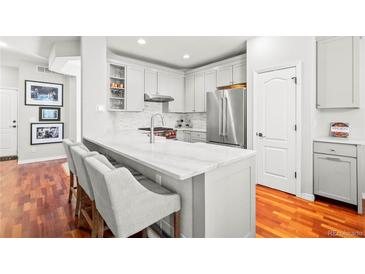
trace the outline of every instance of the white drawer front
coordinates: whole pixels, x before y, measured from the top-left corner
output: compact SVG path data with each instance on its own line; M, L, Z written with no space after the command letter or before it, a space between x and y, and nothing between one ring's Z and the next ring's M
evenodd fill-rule
M318 142L314 142L314 152L317 153L346 156L351 157L356 157L357 155L357 150L355 145L342 144L332 143Z
M191 137L195 139L204 139L205 141L206 137L206 133L200 132L191 132Z

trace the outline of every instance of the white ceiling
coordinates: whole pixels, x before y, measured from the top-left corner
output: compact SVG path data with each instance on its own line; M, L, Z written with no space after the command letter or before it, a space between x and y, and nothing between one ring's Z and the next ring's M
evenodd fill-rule
M139 59L179 69L188 69L204 65L246 52L246 40L250 38L246 36L155 36L151 37L145 36L143 37L121 36L108 37L108 47L114 52L125 56ZM141 45L136 42L140 38L146 39L146 45ZM189 54L191 59L182 59L183 54Z

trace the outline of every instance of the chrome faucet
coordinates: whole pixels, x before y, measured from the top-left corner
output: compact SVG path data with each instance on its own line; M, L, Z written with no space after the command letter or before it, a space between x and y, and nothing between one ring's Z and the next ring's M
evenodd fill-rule
M154 118L155 116L159 116L161 117L162 125L163 127L164 125L164 120L163 116L159 113L158 113L151 115L150 131L150 142L151 144L155 143L154 128Z

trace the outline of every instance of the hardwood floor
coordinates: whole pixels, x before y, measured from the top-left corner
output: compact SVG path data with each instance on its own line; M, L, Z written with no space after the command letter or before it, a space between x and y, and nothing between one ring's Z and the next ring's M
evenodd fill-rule
M66 161L60 160L32 164L18 165L16 160L0 162L0 237L90 237L89 231L76 229L76 224L74 216L75 198L70 205L68 199L68 178L63 169L62 164ZM358 216L354 208L341 204L335 204L326 200L310 202L285 193L257 185L257 237L365 237L365 216Z
M319 237L365 237L365 216L358 215L355 207L323 198L314 202L307 201L289 194L258 185L256 188L256 218L256 237L286 237L284 238L298 237L312 238Z

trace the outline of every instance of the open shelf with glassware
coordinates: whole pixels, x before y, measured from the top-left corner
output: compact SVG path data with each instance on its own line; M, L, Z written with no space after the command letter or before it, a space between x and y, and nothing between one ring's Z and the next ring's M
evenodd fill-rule
M110 63L108 71L109 71L108 97L108 105L110 111L124 111L126 108L126 92L125 88L126 84L126 67L123 65L119 65Z

